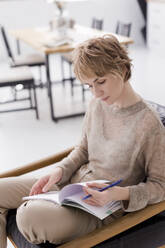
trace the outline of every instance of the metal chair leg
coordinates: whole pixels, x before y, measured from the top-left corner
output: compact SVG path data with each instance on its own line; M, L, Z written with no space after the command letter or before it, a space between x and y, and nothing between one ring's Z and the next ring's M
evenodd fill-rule
M11 86L11 91L14 101L18 100L17 99L17 91L15 86L13 86L12 88Z
M71 96L75 95L74 94L74 81L72 75L72 64L71 63L67 64L69 65L69 69L70 79L69 77L71 84Z
M32 96L31 87L28 88L29 93L30 107L33 108Z
M41 88L43 88L42 75L42 66L39 66L39 80Z
M64 60L62 56L61 57L61 67L62 81L63 87L65 87L65 82L64 69Z
M34 106L36 113L36 118L39 119L38 106L37 100L36 91L35 85L33 82L32 88L33 86L34 100Z

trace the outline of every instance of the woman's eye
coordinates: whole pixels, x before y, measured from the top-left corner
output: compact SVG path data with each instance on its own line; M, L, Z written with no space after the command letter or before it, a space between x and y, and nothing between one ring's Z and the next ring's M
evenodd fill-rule
M99 84L104 84L106 80L104 80L99 82L97 83Z

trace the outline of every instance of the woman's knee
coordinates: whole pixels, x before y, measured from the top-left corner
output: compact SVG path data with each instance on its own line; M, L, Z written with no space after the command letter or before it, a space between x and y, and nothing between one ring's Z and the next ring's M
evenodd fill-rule
M16 220L17 224L19 230L28 241L32 243L42 243L42 241L38 240L37 230L38 232L39 230L39 226L42 226L43 223L38 223L41 222L42 218L39 218L39 209L38 202L36 201L26 201L28 202L24 202L17 210ZM34 204L35 203L37 204Z
M86 213L75 208L67 207L63 207L50 202L37 200L35 201L29 201L22 204L19 208L17 212L17 224L19 229L24 236L29 242L37 244L38 243L43 243L47 241L51 243L58 244L64 242L69 241L84 234L94 230L98 225L97 218L91 216Z
M60 228L60 221L62 221L62 212L59 210L61 207L50 202L39 200L33 200L31 201L25 202L18 208L16 218L18 229L29 242L37 244L42 243L48 241L52 243L61 243L63 239L62 228Z

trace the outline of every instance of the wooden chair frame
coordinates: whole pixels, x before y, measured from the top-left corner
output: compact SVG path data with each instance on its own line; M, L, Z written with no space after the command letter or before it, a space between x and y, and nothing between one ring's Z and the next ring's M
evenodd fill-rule
M64 248L89 248L98 244L119 234L140 223L165 210L165 201L152 205L150 205L143 209L142 210L130 213L116 220L112 223L108 225L98 229L80 238L71 241L66 243L59 246L57 247ZM16 176L22 175L33 171L50 165L56 163L60 161L70 153L73 149L74 148L70 148L66 150L65 150L54 155L29 164L21 167L16 168L12 170L0 174L0 178ZM14 246L16 248L17 248L10 237L8 237L11 242Z

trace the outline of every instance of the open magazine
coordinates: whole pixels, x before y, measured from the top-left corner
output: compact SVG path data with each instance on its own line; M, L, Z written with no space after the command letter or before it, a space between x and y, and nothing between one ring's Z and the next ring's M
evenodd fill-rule
M70 206L74 207L79 208L97 217L102 220L103 219L110 215L114 212L121 208L121 204L120 201L112 201L105 205L101 207L93 206L86 203L84 201L82 198L86 195L85 194L83 190L83 186L85 186L87 182L84 182L80 183L70 184L66 186L61 190L59 191L50 191L46 193L38 194L36 195L23 197L23 200L45 200L53 202L62 205ZM110 182L106 180L97 180L95 181L91 181L89 182L107 183L109 184Z

